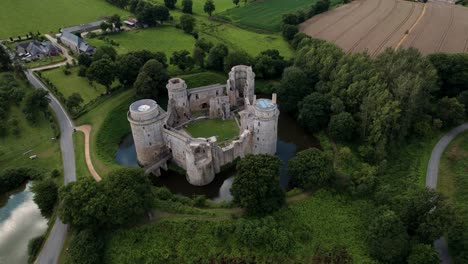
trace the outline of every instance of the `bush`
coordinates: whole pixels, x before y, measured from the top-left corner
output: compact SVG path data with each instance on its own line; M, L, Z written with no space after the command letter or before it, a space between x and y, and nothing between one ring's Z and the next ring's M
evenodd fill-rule
M69 248L70 261L74 264L98 264L102 263L102 257L101 252L103 252L104 246L104 242L101 236L97 234L90 230L84 230L74 234L71 240Z
M193 199L194 206L199 207L205 207L206 205L206 199L205 195L196 195Z
M306 189L314 187L322 187L330 184L334 177L334 173L332 163L325 155L323 152L315 148L311 148L295 154L297 155L288 161L288 174L295 186Z
M173 196L173 195L170 190L166 187L156 187L154 192L157 199L166 200L171 200Z
M41 235L30 240L28 244L28 263L34 263L35 260L39 253L45 240L45 235Z
M282 34L284 38L288 41L292 40L294 37L299 31L297 26L295 25L284 24L283 27Z

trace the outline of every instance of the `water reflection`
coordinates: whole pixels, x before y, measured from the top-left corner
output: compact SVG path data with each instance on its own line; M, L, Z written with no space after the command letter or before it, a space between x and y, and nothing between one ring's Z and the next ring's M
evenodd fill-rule
M279 115L278 128L277 156L281 159L283 165L281 169L280 183L284 188L288 188L289 179L286 172L287 166L287 162L294 156L296 152L312 147L321 148L319 142L316 138L309 134L295 122L295 120L286 114L282 113ZM185 176L170 172L166 172L162 171L161 177L153 179L154 184L158 186L166 186L174 193L185 195L190 197L194 195L203 194L208 198L214 201L228 201L233 199L229 191L236 171L232 170L217 175L214 181L207 186L199 187L190 185L185 178ZM120 144L115 158L116 162L122 165L134 167L138 166L135 148L132 135L130 133Z
M0 263L27 263L27 246L30 239L43 234L47 228L47 220L43 218L38 207L33 200L33 194L30 190L30 184L19 189L15 192L0 197L0 205L3 205L0 209Z

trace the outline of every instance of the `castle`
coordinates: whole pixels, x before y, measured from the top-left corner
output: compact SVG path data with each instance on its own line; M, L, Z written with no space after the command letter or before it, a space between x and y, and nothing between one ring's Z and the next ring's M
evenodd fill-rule
M250 66L238 65L231 69L226 85L219 84L191 89L187 89L185 81L179 78L170 79L166 87L168 91L168 103L167 112L162 109L154 100L148 99L139 100L131 104L127 116L130 123L137 154L138 161L147 173L152 172L159 176L161 168L167 170L167 163L170 159L179 166L186 170L186 176L189 183L198 186L206 185L213 181L215 174L220 172L222 166L248 154L276 154L276 149L279 111L276 101L276 94L273 94L272 99L256 99L255 93L255 75ZM238 136L227 143L219 144L216 137L204 138L194 138L184 130L184 126L192 122L196 122L202 119L215 119L235 119L240 131ZM201 116L195 118L194 112Z

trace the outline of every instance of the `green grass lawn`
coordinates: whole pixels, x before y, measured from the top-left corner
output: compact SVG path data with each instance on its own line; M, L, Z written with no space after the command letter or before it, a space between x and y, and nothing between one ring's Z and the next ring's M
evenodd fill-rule
M215 72L202 72L200 73L199 73L184 75L177 76L182 79L186 82L188 89L190 89L213 84L223 84L227 82L228 76L227 74L223 74Z
M38 122L34 125L28 122L21 110L22 106L12 106L8 112L8 116L17 120L20 131L19 135L12 134L10 129L8 136L0 137L0 170L17 167L26 166L43 169L50 171L54 169L58 169L62 172L62 167L60 151L60 144L58 140L52 139L55 135L50 123L43 114L39 114ZM21 80L25 93L32 91L32 88L27 87ZM32 160L28 158L33 155L37 155L37 159ZM1 120L0 122L8 122L8 120ZM23 155L26 151L32 151L27 153ZM0 78L2 78L1 73Z
M234 119L220 120L222 119L210 119L206 120L203 120L191 123L184 129L195 138L201 137L205 138L213 136L217 138L218 142L222 142L233 138L239 135L239 129Z
M19 35L23 36L30 32L36 33L38 30L40 33L53 32L57 32L59 28L86 23L98 20L104 16L110 16L114 14L119 14L125 17L130 13L109 4L104 0L6 0L2 0L0 6L0 39L6 39L10 37L16 37Z
M130 127L127 120L126 113L130 104L134 101L134 90L128 90L121 92L115 93L110 97L103 101L94 108L76 120L76 126L88 124L92 126L90 142L91 143L90 150L93 164L97 172L103 177L112 170L121 167L113 160L113 156L121 139L130 132ZM98 140L98 138L103 138L106 140L102 141Z
M83 133L79 131L78 131L73 134L73 141L75 153L76 175L77 179L84 178L88 178L93 179L90 173L86 163L85 157L84 146L85 138Z
M279 31L281 26L282 15L288 13L301 9L306 9L316 2L316 0L265 0L261 1L255 1L245 6L241 3L239 8L232 8L218 15L228 19L235 24L243 26L271 31ZM337 4L339 0L332 0L331 5Z
M42 72L42 76L50 80L64 96L67 99L72 93L76 92L80 94L84 101L83 104L84 105L106 92L105 87L99 84L94 83L90 86L87 78L78 76L78 68L70 68L71 74L69 75L65 75L62 68L60 68L44 71Z
M40 60L29 62L28 62L25 64L27 68L34 68L48 65L64 61L66 60L64 57L60 56L53 56L55 57L51 57Z
M460 207L468 214L468 132L465 132L461 134L448 146L443 155L440 163L438 179L438 185L437 189L448 197L450 201ZM464 218L468 220L468 215Z

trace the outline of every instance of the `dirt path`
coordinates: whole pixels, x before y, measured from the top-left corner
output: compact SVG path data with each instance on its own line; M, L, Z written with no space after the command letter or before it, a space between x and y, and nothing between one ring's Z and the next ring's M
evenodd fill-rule
M91 157L90 154L90 138L91 126L89 125L82 125L84 126L76 127L76 130L83 132L85 136L85 158L87 166L91 174L96 181L101 181L101 177L100 176L95 169L92 163Z
M39 71L56 68L62 66L66 65L67 63L71 65L73 64L74 58L68 53L68 49L57 42L57 40L51 36L47 34L45 34L45 37L55 45L61 49L63 53L63 55L66 59L65 61L49 65L39 67L31 69L33 71Z

